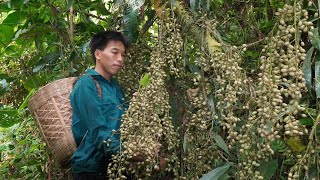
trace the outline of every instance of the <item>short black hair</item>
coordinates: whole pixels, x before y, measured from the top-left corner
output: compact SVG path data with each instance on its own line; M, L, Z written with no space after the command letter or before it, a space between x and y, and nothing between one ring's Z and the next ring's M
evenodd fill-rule
M96 62L95 53L96 49L103 50L111 40L120 41L122 42L126 50L126 52L130 45L129 42L123 33L117 31L107 30L108 31L103 31L96 34L92 36L92 38L90 42L91 54L94 61L95 62Z

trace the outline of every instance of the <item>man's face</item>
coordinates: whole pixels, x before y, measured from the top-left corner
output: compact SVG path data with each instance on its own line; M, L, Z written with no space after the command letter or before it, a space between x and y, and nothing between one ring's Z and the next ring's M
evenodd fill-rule
M125 48L122 42L120 41L110 40L112 41L109 41L106 47L102 50L97 49L95 53L96 61L96 69L97 67L100 72L98 72L106 78L110 80L110 76L117 74L122 68L124 64L125 58Z

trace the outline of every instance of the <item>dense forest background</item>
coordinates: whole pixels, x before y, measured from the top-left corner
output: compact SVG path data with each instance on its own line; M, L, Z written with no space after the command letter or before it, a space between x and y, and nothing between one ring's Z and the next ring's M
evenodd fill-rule
M73 0L2 0L0 13L0 179L67 179L70 174L70 169L60 169L51 156L27 107L29 98L41 87L52 81L66 77L75 77L84 73L86 69L93 66L88 46L90 38L94 33L108 29L123 31L130 40L132 45L126 60L126 65L117 78L129 98L135 92L139 92L135 101L131 103L121 128L123 151L114 158L107 171L112 179L124 179L128 176L143 179L291 179L320 179L320 133L319 122L320 72L319 1L295 0L166 0L93 0L89 1ZM124 163L134 150L145 152L148 162L137 164ZM161 142L161 153L165 158L165 164L149 154L150 148Z

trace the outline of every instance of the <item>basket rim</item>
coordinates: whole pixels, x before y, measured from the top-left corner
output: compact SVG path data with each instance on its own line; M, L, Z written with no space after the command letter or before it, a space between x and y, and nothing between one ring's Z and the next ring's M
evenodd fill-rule
M77 77L67 77L59 79L58 79L51 82L41 87L29 98L28 103L28 107L32 112L34 109L34 107L30 105L35 103L34 102L38 101L38 99L37 98L42 95L41 93L47 89L48 89L52 86L60 82L69 81L73 82L72 81L77 79Z

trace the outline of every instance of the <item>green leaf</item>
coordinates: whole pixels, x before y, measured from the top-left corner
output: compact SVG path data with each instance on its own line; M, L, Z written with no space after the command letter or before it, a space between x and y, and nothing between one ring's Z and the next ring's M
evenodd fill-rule
M0 27L0 42L6 43L12 40L12 39L14 35L14 31L13 27L12 27L5 25L1 24Z
M10 6L9 7L13 9L18 9L24 4L24 0L10 0L9 4Z
M226 164L213 170L206 174L202 177L201 176L200 180L217 180L222 176L224 175L227 170L228 170L231 165L231 163L227 162Z
M19 114L18 110L10 108L2 108L4 109L0 109L0 127L4 127L6 128L10 127L19 122Z
M150 80L151 76L147 73L145 73L143 77L141 79L139 83L142 87L146 87L150 82Z
M32 77L28 77L28 78L24 84L24 88L28 90L28 91L32 91L32 89L36 89L40 86L44 84L48 77L42 76L43 77L35 76L30 76Z
M22 19L23 19L22 14L22 13L18 11L13 11L15 12L10 13L2 23L4 25L5 25L9 26L14 27L21 23Z
M297 152L302 152L305 148L305 147L302 143L300 139L296 138L293 138L293 137L289 139L288 138L287 143L292 151Z
M27 105L28 101L30 98L36 91L35 89L32 89L24 100L23 102L20 106L18 110L19 112L24 109Z
M60 53L58 52L51 52L53 53L49 53L45 56L41 58L37 65L33 68L33 72L37 72L41 70L45 65L46 64L54 62L60 57Z
M230 156L230 151L229 153L228 147L221 136L217 134L214 134L214 139L219 147L223 150Z
M68 0L67 6L65 11L68 11L73 4L74 4L74 0Z
M278 167L278 161L277 159L273 159L275 160L265 161L260 162L260 166L259 169L261 173L261 174L264 178L266 180L270 180L275 173Z
M309 92L311 92L312 82L312 74L311 61L312 55L314 51L314 47L311 47L308 51L306 55L307 55L305 61L303 62L303 66L302 68L305 80L306 80L306 84Z
M45 65L45 63L41 63L43 64L40 64L34 67L33 70L34 73L40 71Z
M6 74L1 74L0 72L0 80L5 79L7 79L12 78L10 76Z
M314 125L314 122L312 118L308 117L303 117L305 118L302 118L299 120L301 125L312 126Z
M9 12L11 10L8 5L8 3L0 3L1 7L1 12Z
M311 38L311 42L314 47L319 50L320 50L320 41L319 37L318 28L315 28L310 31L314 34L313 35Z
M317 179L318 176L316 175L318 174L320 170L319 171L316 165L312 165L311 168L309 167L308 179Z
M315 57L315 77L314 84L315 88L316 96L318 99L320 96L320 55L318 52Z
M139 34L139 23L138 19L139 11L137 10L132 10L131 8L127 8L125 12L124 19L124 33L128 38L130 41L131 42L135 42Z

